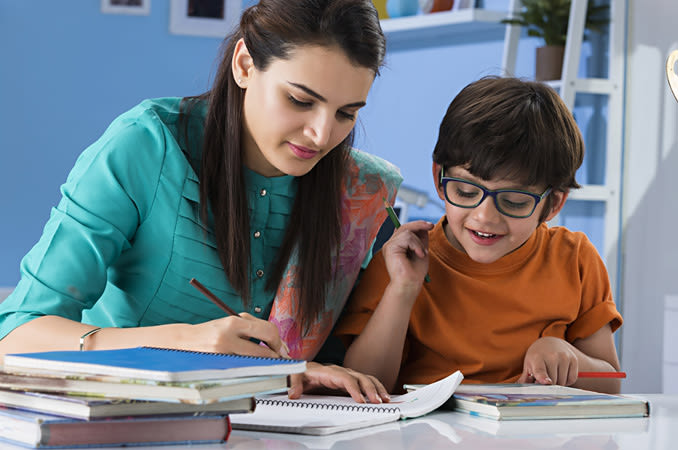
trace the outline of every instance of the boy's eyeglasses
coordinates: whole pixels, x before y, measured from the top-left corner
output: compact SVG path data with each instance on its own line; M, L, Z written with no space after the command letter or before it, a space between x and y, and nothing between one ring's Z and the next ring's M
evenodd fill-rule
M539 202L551 192L551 187L547 188L541 195L521 190L507 189L489 190L479 184L459 178L453 177L441 177L441 181L445 194L446 200L452 205L463 208L474 208L481 204L488 196L493 198L496 209L502 214L512 218L526 218L531 216L536 208Z

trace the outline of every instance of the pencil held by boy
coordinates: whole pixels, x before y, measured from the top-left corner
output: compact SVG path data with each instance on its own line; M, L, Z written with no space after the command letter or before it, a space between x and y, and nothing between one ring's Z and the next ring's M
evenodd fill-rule
M583 160L584 144L574 118L555 91L544 85L512 78L487 77L466 86L451 103L442 121L433 156L432 174L440 200L445 201L445 214L435 226L421 221L403 224L370 263L353 295L336 332L348 345L344 366L377 376L390 391L398 391L403 384L431 383L459 369L469 383L531 383L567 385L604 392L619 393L620 381L614 378L578 378L579 371L612 372L620 369L612 333L623 323L615 306L606 269L594 246L583 233L546 225L562 210L570 190L580 187L574 177ZM430 273L431 283L423 283L426 273Z

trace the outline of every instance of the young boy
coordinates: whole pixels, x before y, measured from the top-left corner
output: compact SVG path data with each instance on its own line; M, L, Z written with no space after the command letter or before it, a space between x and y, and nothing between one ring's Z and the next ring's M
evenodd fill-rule
M549 228L546 223L561 211L571 188L579 188L574 176L583 159L584 143L573 117L556 93L546 85L514 79L490 77L474 82L463 89L450 105L440 127L439 137L433 153L433 176L439 197L445 202L445 214L435 226L422 221L408 223L399 228L369 264L335 332L349 344L343 365L378 377L390 391L399 391L403 383L430 383L460 369L468 382L493 383L512 382L568 385L605 392L619 392L619 380L578 378L579 371L615 371L620 369L612 334L623 322L612 298L608 276L601 258L584 234L559 227ZM432 282L422 282L427 272Z

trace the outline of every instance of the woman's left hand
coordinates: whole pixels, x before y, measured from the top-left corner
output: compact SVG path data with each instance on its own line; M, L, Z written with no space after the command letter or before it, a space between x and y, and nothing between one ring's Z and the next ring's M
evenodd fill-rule
M386 390L376 377L335 365L324 365L314 362L307 362L307 369L304 373L291 375L291 386L288 391L288 396L292 399L300 397L302 393L314 390L338 390L348 392L357 403L380 403L387 402L391 399Z

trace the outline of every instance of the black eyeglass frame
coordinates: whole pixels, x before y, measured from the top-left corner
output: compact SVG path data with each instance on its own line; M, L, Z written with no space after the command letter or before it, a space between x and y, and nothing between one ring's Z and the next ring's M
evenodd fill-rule
M445 195L446 201L454 206L467 209L477 208L488 196L492 197L497 211L506 216L513 218L528 218L533 214L540 201L541 201L552 192L552 188L548 187L542 194L537 194L527 191L515 189L506 189L490 190L479 184L462 178L454 177L446 177L442 175L445 171L441 170L441 177L440 181ZM447 191L447 184L451 181L460 182L471 185L480 189L483 193L482 198L473 205L462 205L455 203L449 199ZM497 200L497 195L501 193L508 193L525 194L533 198L534 202L533 206L529 213L525 215L516 215L508 213L501 208Z

